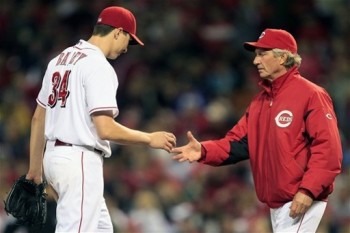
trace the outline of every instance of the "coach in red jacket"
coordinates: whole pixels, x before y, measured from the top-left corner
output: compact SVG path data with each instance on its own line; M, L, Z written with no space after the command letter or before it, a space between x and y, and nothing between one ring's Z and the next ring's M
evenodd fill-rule
M315 232L325 210L327 198L332 191L335 178L341 171L342 154L341 143L335 115L331 98L325 90L301 76L297 70L301 63L301 58L297 52L297 43L291 34L284 30L276 29L265 29L256 42L244 42L244 48L255 53L253 64L257 67L261 79L260 84L262 91L255 96L241 119L222 139L199 142L188 132L189 144L173 149L174 159L180 161L195 161L214 166L233 164L246 159L250 160L257 195L260 201L265 203L271 208L271 221L274 232L286 231L291 232Z

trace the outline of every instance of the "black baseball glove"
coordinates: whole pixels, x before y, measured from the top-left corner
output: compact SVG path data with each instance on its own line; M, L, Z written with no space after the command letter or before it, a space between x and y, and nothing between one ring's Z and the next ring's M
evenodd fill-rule
M38 226L42 227L46 221L47 209L46 190L45 192L46 183L44 182L38 185L34 182L30 180L27 180L25 174L19 178L19 179L15 181L5 201L5 210L8 214L12 214L16 218L18 219L20 223L26 224L30 226Z

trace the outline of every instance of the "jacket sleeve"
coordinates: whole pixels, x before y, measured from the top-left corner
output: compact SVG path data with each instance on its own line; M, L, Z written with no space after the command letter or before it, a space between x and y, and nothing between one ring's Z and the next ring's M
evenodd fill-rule
M228 132L224 138L217 140L213 140L205 141L201 142L202 146L202 158L199 162L209 165L216 166L221 166L229 164L233 164L243 160L249 159L248 145L247 130L247 117L248 113L246 113L232 129Z
M333 108L332 100L324 90L319 92L316 92L310 100L309 105L309 112L306 121L306 129L311 139L310 150L310 157L300 187L310 191L315 198L320 197L320 194L330 193L332 191L335 178L341 171L342 155L341 141L337 125L337 120Z

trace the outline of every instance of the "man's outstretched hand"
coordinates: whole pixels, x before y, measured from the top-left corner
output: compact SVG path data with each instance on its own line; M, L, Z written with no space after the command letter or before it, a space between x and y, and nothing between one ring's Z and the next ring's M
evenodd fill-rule
M177 161L182 162L188 161L191 162L198 161L201 157L201 145L192 134L189 130L187 133L188 140L189 140L188 144L184 145L185 146L177 147L172 149L171 152L172 153L174 154L172 158Z

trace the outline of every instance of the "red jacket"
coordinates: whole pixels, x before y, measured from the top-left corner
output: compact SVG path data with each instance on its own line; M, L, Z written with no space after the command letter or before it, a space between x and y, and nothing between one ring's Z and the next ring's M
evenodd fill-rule
M332 100L325 90L302 77L295 66L285 74L272 82L261 81L262 90L252 101L243 117L239 121L221 140L202 141L202 158L200 162L214 166L232 164L245 159L250 159L251 168L254 180L257 195L260 201L265 203L272 208L280 207L285 203L291 201L299 189L307 190L317 200L326 200L328 196L333 190L333 184L336 176L341 172L342 152L336 117L333 108Z

